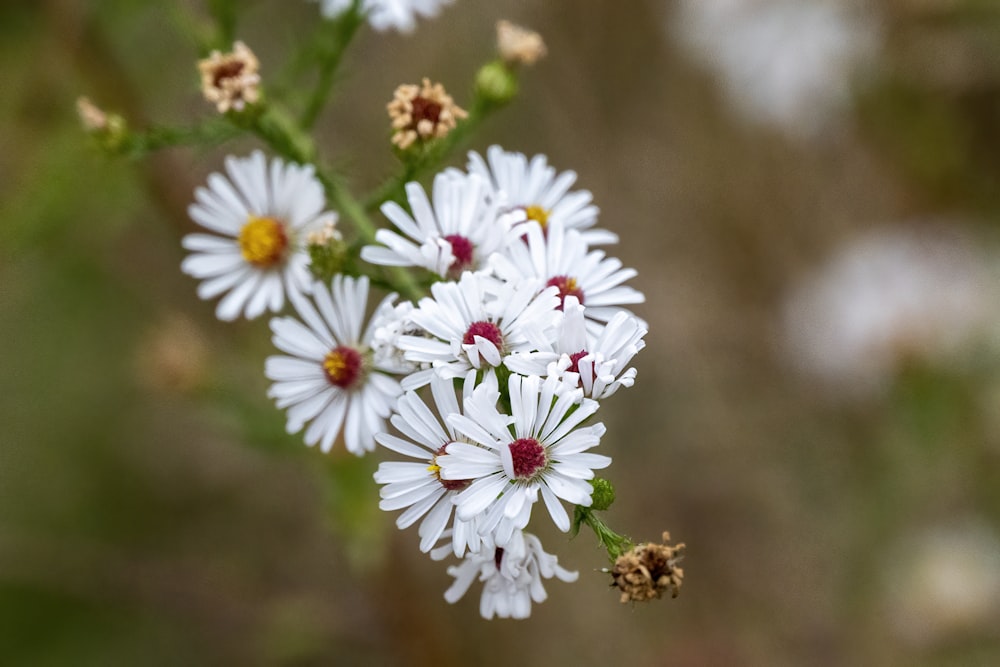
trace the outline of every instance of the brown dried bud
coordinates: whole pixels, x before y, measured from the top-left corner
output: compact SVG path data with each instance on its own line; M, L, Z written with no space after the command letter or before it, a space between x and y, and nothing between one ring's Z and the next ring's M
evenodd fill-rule
M457 120L466 118L468 113L456 104L440 83L432 84L429 79L424 78L421 86L410 84L400 85L396 90L392 101L388 103L387 108L394 131L391 142L404 151L417 141L424 141L443 137L456 127Z
M665 591L670 591L672 597L677 597L683 578L683 570L677 565L683 558L685 547L683 543L669 547L670 536L668 532L663 532L663 544L644 543L635 547L617 559L611 571L614 585L622 591L621 602L636 601L647 601L661 597Z
M256 103L260 98L259 86L261 78L258 72L259 62L255 55L243 42L238 41L234 43L233 52L223 53L214 50L208 58L199 61L198 68L201 74L201 89L206 100L215 104L218 111L224 113L230 110L242 111L246 105Z
M502 20L497 23L497 46L500 56L507 64L515 64L532 65L547 54L547 49L540 34L507 21Z

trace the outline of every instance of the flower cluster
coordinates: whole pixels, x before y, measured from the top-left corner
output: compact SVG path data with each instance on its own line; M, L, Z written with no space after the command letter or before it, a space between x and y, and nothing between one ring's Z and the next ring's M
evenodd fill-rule
M523 618L546 597L545 579L576 580L530 531L532 518L547 517L563 533L591 526L613 561L634 546L593 514L609 507L614 490L594 473L609 466L612 458L596 451L607 429L596 418L601 402L635 382L632 358L643 348L647 325L628 309L645 297L628 283L637 273L606 252L618 235L597 227L599 212L588 191L575 189L576 173L552 168L543 154L530 157L492 145L483 156L471 151L464 169L441 166L448 153L481 117L509 102L517 90L517 73L546 55L540 35L503 21L498 26L497 58L479 69L470 113L458 106L440 83L399 86L388 106L394 150L404 169L362 202L351 195L345 176L328 168L308 132L327 98L341 54L357 28L366 21L378 30L412 31L417 16L433 17L448 0L319 0L328 24L316 33L323 48L307 49L304 56L320 59L316 88L298 114L290 114L273 87L265 94L257 56L239 40L229 54L216 51L198 64L203 93L222 115L196 128L133 132L84 99L78 108L87 130L120 152L137 154L178 143L223 141L249 131L277 155L269 159L262 150L226 159L224 172L212 173L195 192L188 216L203 230L184 236L182 270L199 281L198 296L216 303L218 319L257 318L269 311L274 353L264 362L270 397L286 416L287 430L326 453L339 445L359 457L380 447L385 456L374 474L383 511L398 512L398 528L416 526L420 550L435 559L459 558L447 571L455 579L444 598L457 602L477 579L482 582L481 615ZM233 32L235 6L223 1L213 8L222 35ZM368 307L370 290L395 291ZM385 218L380 230L370 218L378 209ZM428 190L419 177L433 174Z
M227 161L227 175L212 174L189 211L194 220L218 235L192 234L183 243L193 253L182 263L185 271L203 281L198 293L206 299L228 291L216 310L221 319L281 309L286 295L297 314L272 319L273 342L282 354L267 358L265 373L273 382L269 394L286 413L289 433L304 431L305 442L328 452L341 437L348 451L359 455L380 446L406 460L382 462L375 475L385 511L403 510L396 521L401 529L419 522L420 549L439 558L449 552L463 561L448 571L457 579L445 597L454 602L477 576L484 582L483 615L527 617L531 602L544 600L543 578L573 579L526 529L539 499L558 529L569 532L572 523L564 503L587 508L592 503L591 479L612 460L594 452L606 430L602 423L591 423L601 400L634 383L636 371L628 365L644 344L645 325L624 307L643 301L643 294L623 284L636 274L590 244L614 242L613 234L592 229L598 215L588 192L570 190L576 174L557 174L542 155L530 160L495 146L488 151L489 162L472 152L467 171L449 169L435 176L430 197L417 182L406 185L407 208L390 200L381 209L398 232L383 228L359 256L375 265L423 267L437 278L423 299L396 303L396 295L386 296L366 326L369 279L338 274L328 283L310 280L303 237L337 218L325 210L321 187L310 169L274 160L268 165L262 153Z

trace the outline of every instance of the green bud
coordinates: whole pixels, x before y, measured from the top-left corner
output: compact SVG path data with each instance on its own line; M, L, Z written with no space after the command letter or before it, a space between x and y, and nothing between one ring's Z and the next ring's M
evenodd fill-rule
M310 269L316 279L325 282L329 282L335 274L342 273L349 260L348 245L337 235L323 239L311 238L307 246L310 259Z
M608 480L601 478L595 478L590 482L593 488L591 509L600 511L607 510L612 505L615 500L615 491L613 486Z
M508 103L517 95L519 86L516 74L506 64L498 60L486 64L478 72L475 79L475 87L478 96L491 104L500 105Z

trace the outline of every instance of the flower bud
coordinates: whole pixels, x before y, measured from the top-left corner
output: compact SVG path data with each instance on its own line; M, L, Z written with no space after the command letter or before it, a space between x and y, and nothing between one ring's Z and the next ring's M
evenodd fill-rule
M478 96L495 105L502 105L508 103L517 95L519 86L516 74L506 65L501 61L493 61L483 66L476 75L475 86Z

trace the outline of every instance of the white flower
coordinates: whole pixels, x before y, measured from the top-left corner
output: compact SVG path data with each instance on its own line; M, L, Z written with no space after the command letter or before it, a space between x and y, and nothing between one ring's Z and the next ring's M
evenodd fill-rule
M361 258L374 264L394 266L420 266L442 277L456 278L465 270L482 269L492 253L503 249L522 234L511 232L512 223L525 220L521 211L500 215L495 204L488 201L486 183L477 176L466 175L456 170L448 170L435 176L433 187L433 207L420 183L412 182L405 186L412 217L397 203L390 201L383 204L381 210L409 240L391 230L381 229L376 232L376 240L385 245L365 246L361 252Z
M596 337L588 336L584 313L585 309L574 296L567 296L564 303L564 316L559 326L559 337L555 346L546 350L513 353L503 361L510 370L523 375L555 376L575 388L580 386L585 396L599 400L612 395L621 387L632 387L636 376L636 368L625 368L631 360L646 345L642 339L646 332L645 327L635 318L623 311L616 313Z
M304 296L293 295L292 300L302 321L292 317L272 318L271 325L274 345L291 356L273 356L266 359L265 375L274 382L268 393L281 409L287 408L287 431L296 433L312 421L304 436L308 445L320 444L322 451L329 452L343 425L345 443L348 450L357 455L374 449L374 434L385 429L385 422L401 390L398 381L378 371L385 370L372 362L370 349L371 325L362 333L368 290L368 277L354 278L336 275L329 290L321 283L316 283L313 292L316 308ZM391 294L383 303L395 297Z
M717 71L736 110L751 121L772 124L803 136L814 135L839 118L850 105L852 96L852 78L862 64L873 61L878 43L877 26L871 11L865 12L860 9L865 3L857 3L854 11L835 0L682 0L669 20L671 31L696 59Z
M538 376L511 375L508 384L512 417L497 411L495 395L488 391L476 391L464 401L465 415L450 415L447 422L473 444L453 441L437 459L443 479L473 480L470 486L455 497L459 518L468 519L481 514L481 531L492 536L496 544L504 547L515 530L526 526L530 518L531 509L540 494L556 526L564 532L570 529L570 519L559 499L578 505L591 506L592 488L587 480L594 478L593 470L607 467L611 462L610 457L584 452L598 444L605 431L603 423L581 428L581 423L596 412L599 403L582 397L581 389L572 390L552 377L542 382Z
M420 299L419 307L410 314L410 320L425 332L426 336L399 336L398 345L407 360L433 365L432 369L414 373L403 380L404 389L413 389L427 383L435 372L449 378L463 377L469 369L491 369L500 365L504 356L514 351L538 349L548 346L559 317L557 290L550 288L539 291L537 282L501 283L484 275L465 272L458 282L439 282L431 286L432 297Z
M362 0L361 11L367 15L368 21L375 30L384 31L391 29L410 34L415 28L418 15L427 18L435 17L443 5L450 4L453 0ZM328 18L333 18L347 11L353 4L354 0L318 0L321 4L321 13Z
M528 219L535 220L544 229L552 222L559 222L567 229L579 230L588 246L619 242L617 235L605 230L591 229L596 223L599 209L591 203L592 195L587 190L568 191L578 177L574 171L564 171L557 175L555 169L547 163L546 155L534 155L529 162L524 154L505 151L495 144L487 150L488 163L476 152L469 152L468 173L478 175L491 185L494 196L503 207L523 210Z
M835 256L793 291L784 308L786 339L793 363L800 369L858 397L887 387L899 369L913 360L943 366L965 358L971 348L997 334L996 275L989 270L975 239L951 232L889 228L870 232L839 250Z
M410 315L414 309L414 304L407 300L394 305L386 301L377 309L372 318L373 337L371 343L375 364L396 374L405 375L419 370L428 365L406 360L402 351L398 346L399 338L404 335L418 336L423 332L410 320Z
M504 254L494 254L490 259L491 266L497 276L506 281L534 278L541 280L545 285L558 287L561 301L572 294L586 307L585 315L589 332L596 336L605 323L622 310L621 305L641 303L645 301L644 294L621 284L638 274L633 268L622 268L621 260L606 257L602 250L590 250L578 230L564 229L560 221L550 221L545 234L537 226L527 227L526 242L511 245Z
M397 526L403 530L424 516L418 530L421 551L428 552L439 540L452 518L453 497L471 483L466 480L443 480L436 462L437 456L443 454L446 444L461 439L452 426L442 425L442 420L453 414L461 414L452 380L436 377L430 383L437 415L412 391L399 398L391 423L406 437L402 438L386 433L379 433L374 437L379 444L398 453L414 458L418 462L382 462L374 476L376 483L382 484L380 508L387 511L408 508L397 520ZM478 550L480 546L475 517L468 520L456 518L450 532L453 553L461 558L467 549ZM475 371L470 371L464 382L464 395L471 395L475 382Z
M316 178L312 167L285 163L276 157L268 165L263 154L256 150L250 157L239 159L230 156L225 161L228 177L218 173L209 175L207 188L199 187L195 193L196 202L187 211L194 221L218 235L197 233L184 236L183 246L193 252L181 264L183 272L204 281L198 287L199 298L210 299L228 291L217 306L216 313L221 320L233 320L243 311L247 318L256 318L267 309L278 311L283 307L285 295L310 292L312 280L308 267L309 258L303 248L309 230L336 221L336 214L323 211L325 200L322 186Z
M517 530L506 547L485 547L477 553L469 553L460 564L448 568L448 574L456 579L445 593L445 599L450 603L455 603L465 595L474 580L478 579L483 582L483 591L480 601L480 613L487 621L493 617L523 619L530 616L532 602L541 603L548 597L542 580L556 577L565 582L574 582L578 577L578 572L571 572L559 566L557 557L544 551L538 537Z

